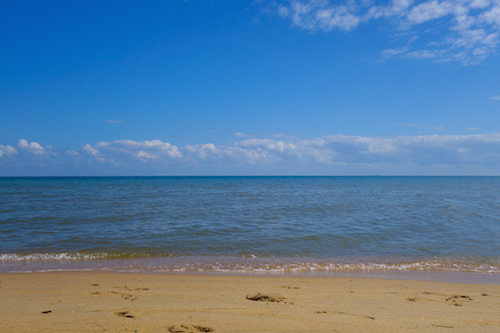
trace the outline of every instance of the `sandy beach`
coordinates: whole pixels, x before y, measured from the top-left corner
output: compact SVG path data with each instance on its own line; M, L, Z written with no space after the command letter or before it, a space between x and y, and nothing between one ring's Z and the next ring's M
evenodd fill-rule
M432 331L498 332L500 328L500 285L472 284L461 284L421 281L316 277L192 275L84 272L55 272L50 273L0 274L0 331L5 332L351 332Z

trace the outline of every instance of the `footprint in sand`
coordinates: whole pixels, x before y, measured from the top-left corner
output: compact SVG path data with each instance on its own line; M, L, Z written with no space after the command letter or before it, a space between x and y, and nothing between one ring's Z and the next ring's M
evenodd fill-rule
M472 301L472 299L470 296L464 295L452 295L446 298L447 303L448 302L452 305L457 306L461 306L466 303L470 301Z
M92 295L117 295L121 296L121 298L125 299L125 300L136 301L138 298L131 294L118 292L112 291L106 291L102 292L97 291L89 293Z
M416 297L408 297L406 300L410 302L428 301L433 302L441 302L442 298L440 297L445 297L445 301L450 305L457 306L461 306L468 302L472 301L472 297L465 295L460 295L452 294L452 295L441 293L425 291L421 294L428 296L424 298Z
M114 286L110 288L117 289L123 289L128 291L132 291L132 290L129 286L125 285L126 286Z
M116 315L120 317L127 318L135 319L136 317L133 315L129 313L131 312L127 311L122 311L124 312L119 312L115 313Z
M198 325L186 325L182 324L184 325L174 325L169 327L168 330L171 333L188 333L207 332L214 332L214 329L210 327L206 326Z
M343 315L352 316L368 319L373 320L375 320L375 317L367 315L357 314L353 313L349 313L341 311L334 311L334 313Z
M90 293L93 295L108 295L112 294L121 296L123 299L133 301L135 301L139 298L134 295L130 293L125 292L113 291L95 291ZM140 292L149 290L149 288L137 287L133 289L128 286L124 285L126 286L115 286L111 288L118 289L122 289L131 292L134 290ZM96 284L91 285L94 287L98 287L100 285Z
M454 326L448 325L447 325L431 324L432 327L445 328L454 328Z
M117 293L115 294L119 294L123 299L133 301L137 300L137 297L133 297L135 296L131 294L121 293Z

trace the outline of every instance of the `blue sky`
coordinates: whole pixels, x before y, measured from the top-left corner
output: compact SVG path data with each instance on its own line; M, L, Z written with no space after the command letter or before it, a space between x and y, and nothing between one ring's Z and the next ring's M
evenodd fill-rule
M467 175L500 174L500 0L427 1L396 0L392 1L333 1L321 0L281 1L164 0L160 1L5 1L0 4L0 136L0 175L105 175L314 174L333 175L412 174Z

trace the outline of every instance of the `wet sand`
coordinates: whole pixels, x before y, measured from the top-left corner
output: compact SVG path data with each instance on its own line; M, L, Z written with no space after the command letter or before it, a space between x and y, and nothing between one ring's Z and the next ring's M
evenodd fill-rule
M53 272L49 273L0 274L0 332L389 332L393 331L500 332L500 285L474 284L462 284L422 281L344 278L329 277L243 276L118 273L88 272Z

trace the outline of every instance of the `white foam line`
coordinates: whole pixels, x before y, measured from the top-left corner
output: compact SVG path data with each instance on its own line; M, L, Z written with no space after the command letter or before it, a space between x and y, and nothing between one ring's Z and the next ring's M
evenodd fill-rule
M87 260L104 259L110 257L105 253L90 254L78 253L34 253L28 254L4 253L0 253L0 262L6 262L29 261L70 261Z

